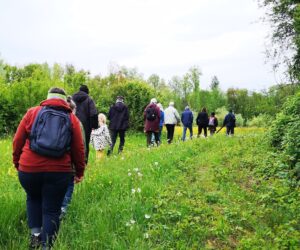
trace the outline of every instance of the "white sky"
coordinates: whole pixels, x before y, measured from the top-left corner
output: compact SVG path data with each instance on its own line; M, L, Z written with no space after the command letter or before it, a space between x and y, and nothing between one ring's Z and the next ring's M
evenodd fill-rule
M215 74L218 78L222 89L230 87L247 88L251 90L261 90L279 82L281 78L281 73L273 74L271 64L265 64L265 46L269 29L258 20L264 15L257 5L257 0L106 0L0 0L0 49L1 57L8 63L21 66L33 62L42 63L47 62L51 65L55 62L62 64L71 63L78 69L90 70L92 74L107 75L110 62L129 67L136 67L147 79L153 72L168 81L172 76L185 74L190 67L195 65L199 66L203 74L200 81L201 88L207 88Z

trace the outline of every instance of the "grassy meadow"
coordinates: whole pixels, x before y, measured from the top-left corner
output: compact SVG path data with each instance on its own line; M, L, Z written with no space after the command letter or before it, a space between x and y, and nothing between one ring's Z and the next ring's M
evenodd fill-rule
M180 142L181 128L177 128L173 145L167 145L164 137L161 147L146 148L146 137L142 134L129 134L126 139L124 152L120 155L116 153L100 162L95 162L95 152L91 150L90 160L83 182L77 185L66 217L62 222L59 234L54 249L231 249L300 249L300 220L299 187L297 192L291 192L289 185L277 178L265 178L262 172L266 164L271 164L266 156L270 153L265 141L264 130L252 128L237 129L235 137L226 137L223 131L213 137L196 139ZM25 194L18 181L16 172L12 165L11 138L0 140L0 249L27 249L29 232L26 222Z

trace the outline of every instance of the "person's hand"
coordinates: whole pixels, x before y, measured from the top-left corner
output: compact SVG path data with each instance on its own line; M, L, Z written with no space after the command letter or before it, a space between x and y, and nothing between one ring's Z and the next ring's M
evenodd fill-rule
M76 184L82 181L84 177L83 176L79 177L75 176L74 179L74 183Z

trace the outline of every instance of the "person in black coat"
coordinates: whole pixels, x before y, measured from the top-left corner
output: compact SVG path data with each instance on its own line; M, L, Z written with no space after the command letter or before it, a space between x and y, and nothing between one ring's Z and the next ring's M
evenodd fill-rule
M197 134L198 138L201 134L202 132L202 128L204 131L204 136L207 137L207 128L209 120L208 117L207 111L205 107L203 108L202 109L200 113L199 111L197 118L196 117L196 122L198 126L198 136Z
M83 126L85 134L86 152L86 163L88 162L90 137L92 129L97 129L98 127L98 116L96 107L94 102L90 96L87 94L89 94L89 90L87 86L85 85L81 85L79 91L73 95L72 99L76 104L76 115L81 122Z
M223 122L223 126L226 126L226 135L234 135L234 128L236 125L236 120L235 116L232 111L231 109L230 109L228 114L225 117Z
M109 151L108 150L108 155L112 153L118 136L118 134L120 138L120 142L118 151L120 154L123 150L125 142L125 132L128 128L129 124L129 115L128 108L124 103L124 97L120 96L118 96L114 105L112 105L109 111L108 118L110 121L109 127L111 135L112 143L112 145Z

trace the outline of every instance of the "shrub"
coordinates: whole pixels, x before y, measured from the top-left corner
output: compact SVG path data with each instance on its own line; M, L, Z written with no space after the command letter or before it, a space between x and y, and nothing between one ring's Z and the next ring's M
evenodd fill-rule
M248 122L248 126L253 127L269 127L271 124L273 119L272 116L265 114L259 114L258 116L254 117Z
M226 107L221 107L216 110L216 117L218 118L219 126L222 126L224 119L226 115L227 113L228 115L228 111ZM236 126L243 126L244 122L244 120L241 114L235 114L236 120Z

